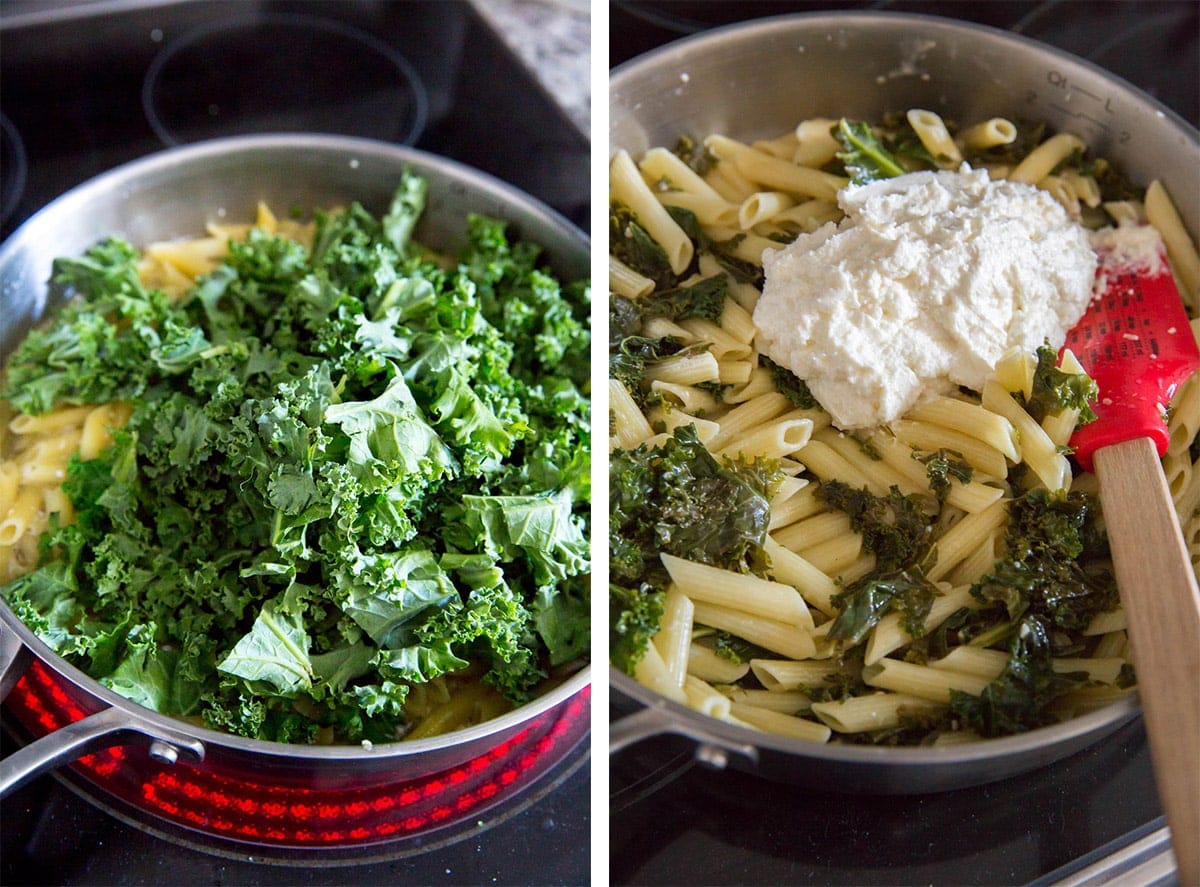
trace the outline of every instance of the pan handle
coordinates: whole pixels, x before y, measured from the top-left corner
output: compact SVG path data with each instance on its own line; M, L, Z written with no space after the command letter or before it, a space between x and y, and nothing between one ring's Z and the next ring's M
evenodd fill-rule
M757 767L759 754L755 745L730 741L697 725L683 722L666 710L664 704L653 704L609 724L609 753L614 754L629 746L657 735L671 733L683 736L696 742L694 756L697 761L715 769L724 769L733 754L744 759L752 766Z
M183 731L160 725L131 711L110 707L63 727L23 747L0 761L0 798L39 775L91 752L119 745L148 745L150 755L161 762L174 763L181 755L193 761L203 761L205 750L203 743ZM6 697L30 663L32 655L15 634L6 627L0 628L0 699Z
M17 634L5 625L0 624L0 701L7 698L8 694L18 681L30 664L32 655L28 649L21 641Z

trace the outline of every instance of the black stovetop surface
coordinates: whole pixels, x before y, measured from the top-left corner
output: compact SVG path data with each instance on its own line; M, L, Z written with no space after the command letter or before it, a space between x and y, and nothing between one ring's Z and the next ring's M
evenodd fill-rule
M618 753L610 763L610 876L616 884L1043 884L1077 869L1079 859L1164 825L1140 718L1083 752L1032 773L977 788L936 794L885 797L827 794L771 782L737 770L713 771L693 763L689 741L661 736ZM1161 2L1055 0L968 2L708 2L615 0L610 5L610 64L614 67L660 45L710 28L760 16L841 9L909 12L946 16L1014 31L1081 56L1121 76L1195 124L1200 123L1200 5L1192 0Z
M586 230L590 195L588 141L502 40L467 3L366 0L347 2L280 2L276 0L101 0L5 0L0 11L0 237L6 237L28 216L62 192L122 162L195 138L272 129L329 131L396 141L464 162L532 193ZM452 884L581 884L589 879L589 771L585 740L547 780L530 790L531 807L518 797L507 819L444 848L392 861L335 868L287 867L221 858L174 845L102 813L50 776L39 778L0 803L0 884L166 884L189 883L298 884L395 883ZM299 42L293 55L286 46L264 45L257 27L267 20L283 24Z
M486 813L486 825L477 835L465 834L450 844L421 852L405 844L403 857L357 864L322 867L318 860L306 865L283 865L253 861L255 850L247 849L241 859L178 846L112 816L79 797L55 777L44 776L12 793L0 805L0 883L7 885L142 885L156 887L187 884L298 885L341 885L412 884L441 885L580 885L588 883L590 867L590 778L585 742L542 782L529 788L530 797L516 797L512 812ZM5 755L11 750L7 734L3 743ZM385 856L390 852L386 846L377 851Z
M586 230L590 194L589 141L469 3L451 0L167 0L8 0L0 8L0 114L3 118L3 238L29 214L70 187L119 164L176 143L246 132L299 130L342 133L404 143L457 160L494 175L538 197Z

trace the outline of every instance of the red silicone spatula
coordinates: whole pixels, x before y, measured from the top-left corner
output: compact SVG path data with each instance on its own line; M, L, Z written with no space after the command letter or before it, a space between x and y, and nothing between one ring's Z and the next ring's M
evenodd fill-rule
M1181 884L1200 884L1200 591L1159 459L1169 443L1163 412L1177 386L1200 366L1200 355L1160 243L1151 252L1123 244L1119 229L1114 243L1098 249L1097 296L1065 342L1099 386L1096 421L1081 428L1070 441L1082 466L1097 473L1108 536L1128 630L1158 790L1172 835ZM1128 234L1145 239L1145 229Z

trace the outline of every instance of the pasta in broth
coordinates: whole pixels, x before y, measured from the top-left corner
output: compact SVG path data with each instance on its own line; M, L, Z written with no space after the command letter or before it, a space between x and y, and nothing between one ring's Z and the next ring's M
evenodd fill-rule
M1125 627L1098 524L1094 482L1069 461L1069 439L1086 411L1085 399L1038 404L1047 377L1083 393L1094 389L1072 354L1008 352L981 388L926 397L899 419L875 428L842 433L798 379L763 357L752 315L762 286L762 255L843 216L836 199L854 160L845 120L813 119L776 138L746 144L722 134L650 150L636 161L621 150L612 157L610 291L611 616L613 661L643 684L698 710L742 726L818 741L933 744L1018 732L1082 713L1129 694L1134 684ZM915 108L868 128L869 145L897 167L890 174L970 165L1048 191L1084 228L1147 222L1160 232L1189 314L1197 307L1197 252L1161 183L1135 193L1076 136L995 118L957 128L932 111ZM1169 412L1170 448L1163 462L1195 564L1200 564L1200 478L1194 467L1200 388L1194 377L1181 387ZM1055 584L1032 582L1021 566L1040 552L1062 566ZM1074 525L1066 548L1047 528L1060 518ZM719 517L705 512L705 495L721 498ZM1088 604L1057 606L1052 599L1072 595Z

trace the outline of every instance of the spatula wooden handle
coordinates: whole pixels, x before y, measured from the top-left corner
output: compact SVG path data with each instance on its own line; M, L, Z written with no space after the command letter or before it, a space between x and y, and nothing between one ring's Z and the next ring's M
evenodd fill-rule
M1097 450L1093 460L1100 485L1104 516L1122 603L1125 613L1158 791L1164 807L1179 870L1179 884L1200 884L1200 591L1154 444L1147 438L1137 438Z

